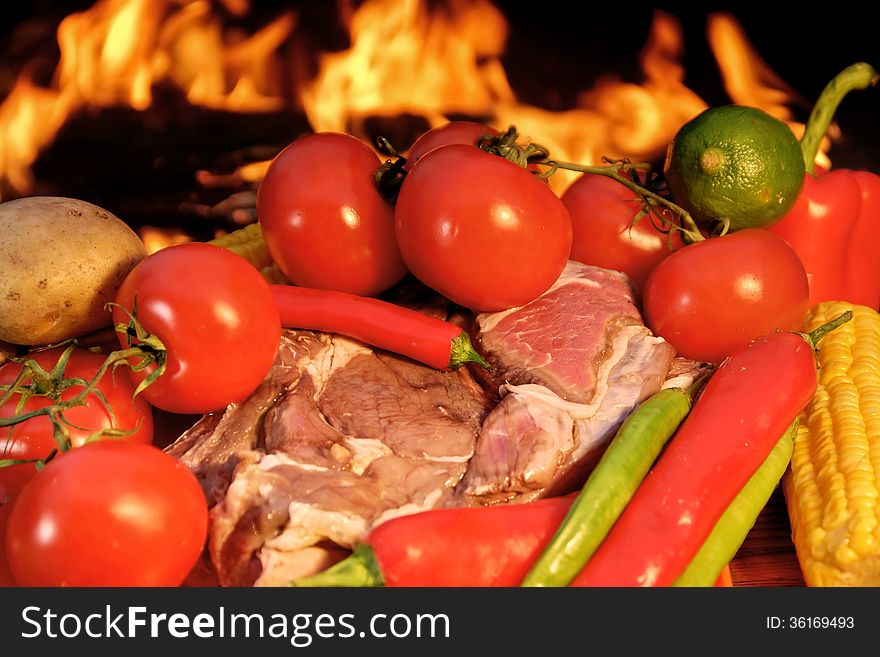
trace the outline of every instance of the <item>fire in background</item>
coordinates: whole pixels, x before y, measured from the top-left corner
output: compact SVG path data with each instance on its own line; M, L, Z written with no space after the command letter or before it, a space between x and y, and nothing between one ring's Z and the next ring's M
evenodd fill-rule
M72 118L107 108L125 107L136 113L155 112L161 89L174 89L191 106L209 111L252 116L302 115L304 129L346 131L371 140L371 131L405 117L421 130L457 117L474 117L500 127L515 124L520 133L544 145L559 159L597 164L603 157L656 161L679 126L705 108L708 102L686 84L684 35L680 18L662 11L653 11L640 52L631 56L638 70L632 77L610 71L595 78L589 87L577 90L565 107L550 107L519 97L505 62L524 59L506 55L509 48L523 49L522 42L510 43L511 25L500 7L487 0L373 0L337 3L335 19L316 32L315 19L305 7L260 12L246 0L98 0L94 5L66 16L56 28L57 58L49 76L37 66L21 66L0 105L0 200L36 193L34 165ZM758 106L800 130L792 108L805 102L765 63L732 13L714 13L707 16L706 39L718 69L718 78L731 102ZM207 205L191 204L193 212L220 216L219 230L254 219L250 198L272 152L241 162L219 175L210 171L193 171L192 187L215 187L229 191L222 201ZM151 248L191 237L177 227L138 227L151 241ZM553 184L559 192L572 180L566 174L554 176ZM623 59L610 50L608 62ZM527 67L540 74L539 62ZM288 134L275 147L297 135ZM626 30L626 23L608 30Z

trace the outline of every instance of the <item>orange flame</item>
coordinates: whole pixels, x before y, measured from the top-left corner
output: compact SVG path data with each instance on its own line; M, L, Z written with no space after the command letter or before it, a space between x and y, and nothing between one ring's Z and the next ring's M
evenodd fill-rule
M178 229L149 226L144 226L138 232L148 254L152 254L168 246L192 241L192 237L183 231Z
M208 0L99 0L90 10L68 16L56 31L61 55L51 86L39 87L24 72L0 106L0 187L21 195L33 188L30 167L72 114L84 108L123 104L142 111L152 105L154 85L162 81L180 87L192 104L235 111L261 112L301 106L314 130L346 131L362 135L363 120L371 116L422 115L430 125L441 125L452 113L481 116L500 129L515 124L520 133L547 147L556 159L596 164L604 157L654 161L682 124L707 106L700 96L684 84L682 29L673 16L657 11L640 60L644 77L641 84L628 83L610 75L579 95L577 107L564 111L552 111L518 101L501 60L508 35L506 19L489 0L450 0L439 6L426 0L368 0L353 10L346 2L340 5L351 37L349 50L320 54L318 74L297 89L288 89L280 71L285 70L281 46L293 36L298 15L286 11L253 35L245 35L227 28ZM798 97L762 60L735 19L724 13L710 17L707 35L732 101L756 106L791 122L790 106ZM244 180L259 181L267 163L244 165L237 174ZM240 17L250 10L249 0L223 0L226 11ZM559 192L572 178L561 172L552 181Z
M91 9L65 17L56 33L61 56L50 88L40 88L23 73L11 92L0 106L0 192L5 186L24 194L32 187L30 168L42 148L48 145L71 114L85 107L127 105L141 111L151 105L153 85L166 80L185 90L190 103L236 111L265 111L284 107L277 50L295 28L296 16L287 11L257 33L243 39L225 28L207 0L197 0L183 4L169 0L99 0ZM248 10L241 1L226 0L230 11L238 13Z
M488 114L498 102L513 102L515 97L498 59L503 53L507 30L503 15L487 0L450 2L451 12L432 12L422 0L371 0L360 7L351 20L350 29L352 47L348 51L323 55L319 75L299 93L306 113L314 130L346 131L368 116L408 113L424 115L432 125L444 122L446 113Z
M805 125L792 120L791 105L806 105L805 101L776 73L766 63L750 43L741 25L729 14L714 14L709 17L707 28L707 37L714 53L728 94L734 103L758 107L779 119L787 122L798 139L803 135ZM831 163L826 151L830 148L830 139L826 136L816 157L816 164L830 170ZM836 127L832 126L831 134L835 133Z
M683 35L677 18L658 10L640 60L645 79L638 86L607 75L595 88L581 92L577 108L556 112L519 102L501 63L508 28L501 13L487 0L449 2L449 12L431 12L426 2L415 0L370 0L360 7L350 21L351 49L322 56L319 75L299 92L302 103L313 129L358 132L366 116L409 114L423 115L432 127L445 122L450 114L485 116L498 128L516 125L520 133L547 147L554 158L596 165L605 157L649 161L657 159L681 125L707 107L705 102L685 85L682 63ZM711 44L733 101L756 105L783 119L790 119L786 104L797 97L763 62L734 18L719 13L710 20ZM577 174L560 170L550 182L560 192Z

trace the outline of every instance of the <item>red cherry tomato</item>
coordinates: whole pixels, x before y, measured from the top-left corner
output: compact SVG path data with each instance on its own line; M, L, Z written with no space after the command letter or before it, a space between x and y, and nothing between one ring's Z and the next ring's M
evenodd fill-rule
M16 586L8 561L6 554L6 528L11 510L19 492L19 488L11 486L0 480L0 587L9 587Z
M262 382L275 360L280 339L280 318L268 282L243 258L220 247L201 243L186 243L165 248L145 258L128 275L119 290L113 314L115 323L128 323L128 317L122 310L133 311L137 301L137 320L146 331L157 336L167 348L166 371L141 393L153 405L173 413L206 413L244 399ZM131 373L138 383L156 368L151 366L145 370ZM126 348L126 337L119 332L119 343Z
M197 561L206 539L208 514L206 501L195 476L180 462L154 446L116 441L99 441L67 452L49 462L21 491L8 520L6 542L8 561L15 579L21 586L179 586Z
M551 189L525 170L503 159L467 145L453 144L434 149L421 158L404 180L399 193L395 214L398 243L407 266L418 279L455 302L476 311L497 311L527 303L546 291L562 272L571 251L572 229L568 211Z
M118 429L129 433L113 438L132 442L149 443L153 440L153 419L151 406L141 397L134 398L134 387L130 379L119 371L114 374L110 370L99 381L96 389L106 404L94 393L85 398L85 405L72 407L64 412L72 447L80 447L93 436L108 429ZM47 416L38 416L9 427L0 428L0 459L45 459L58 447L54 435L53 425ZM105 361L105 356L82 349L73 349L64 370L64 377L91 381ZM22 395L14 394L0 406L0 418L8 418L55 403L49 397L31 396L19 410ZM21 486L36 473L34 464L23 464L0 469L0 483ZM57 348L35 353L28 356L48 372L54 367L65 349ZM0 369L0 385L11 385L21 371L22 365L8 361ZM69 400L81 392L83 385L75 383L61 393L61 401ZM32 379L24 378L20 384L29 385Z
M569 210L573 227L572 259L583 263L624 272L631 278L639 292L643 289L648 276L655 266L683 244L677 233L666 234L658 229L651 216L642 216L636 223L632 222L644 205L639 196L611 178L599 175L583 174L563 193L561 200Z
M778 330L793 331L801 328L808 306L808 286L806 272L798 256L786 242L769 231L758 228L741 230L719 238L711 238L683 247L659 263L649 277L644 290L643 301L646 322L652 330L675 346L681 356L695 360L719 363L733 352L748 345L755 338Z
M377 295L399 281L407 273L395 242L393 209L378 193L373 177L380 164L378 157L366 144L352 136L336 133L317 133L300 138L283 150L270 165L258 191L257 211L270 255L285 275L294 283L301 286L342 291L365 296Z
M479 123L467 121L452 121L426 131L414 142L407 155L407 161L404 167L406 169L412 168L422 156L438 147L451 144L476 145L480 138L486 135L497 136L499 131L491 127Z

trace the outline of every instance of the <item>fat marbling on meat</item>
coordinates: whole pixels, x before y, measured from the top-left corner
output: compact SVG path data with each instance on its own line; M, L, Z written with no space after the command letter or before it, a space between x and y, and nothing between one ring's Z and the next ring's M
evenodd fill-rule
M320 571L340 558L375 525L396 516L444 506L521 502L576 486L624 416L640 401L662 386L674 354L672 347L650 333L641 321L627 277L615 272L570 262L556 284L535 302L510 311L473 317L475 342L494 367L478 384L467 369L443 373L339 336L302 331L285 331L275 366L251 398L203 418L168 449L198 474L211 506L208 550L212 569L222 585L278 585Z
M212 505L208 546L211 562L221 585L276 585L318 571L334 562L375 524L388 518L448 504L473 452L476 435L489 406L488 396L465 370L446 374L391 354L373 351L360 343L334 335L288 331L283 337L278 359L265 384L251 398L216 415L205 417L168 449L198 474Z
M566 492L579 483L632 408L662 387L675 354L674 348L643 325L628 277L621 273L570 261L553 287L530 304L503 312L477 315L478 345L493 367L493 381L502 400L483 423L468 470L456 492L468 503L523 502L545 495Z

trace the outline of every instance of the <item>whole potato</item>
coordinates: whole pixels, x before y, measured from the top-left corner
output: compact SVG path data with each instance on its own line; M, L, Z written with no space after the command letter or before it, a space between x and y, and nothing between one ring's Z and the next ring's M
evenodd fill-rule
M111 315L105 308L106 303L114 300L117 290L130 270L147 255L145 247L135 232L115 215L88 202L62 197L30 197L0 203L0 340L23 345L47 344L78 336L111 324Z

